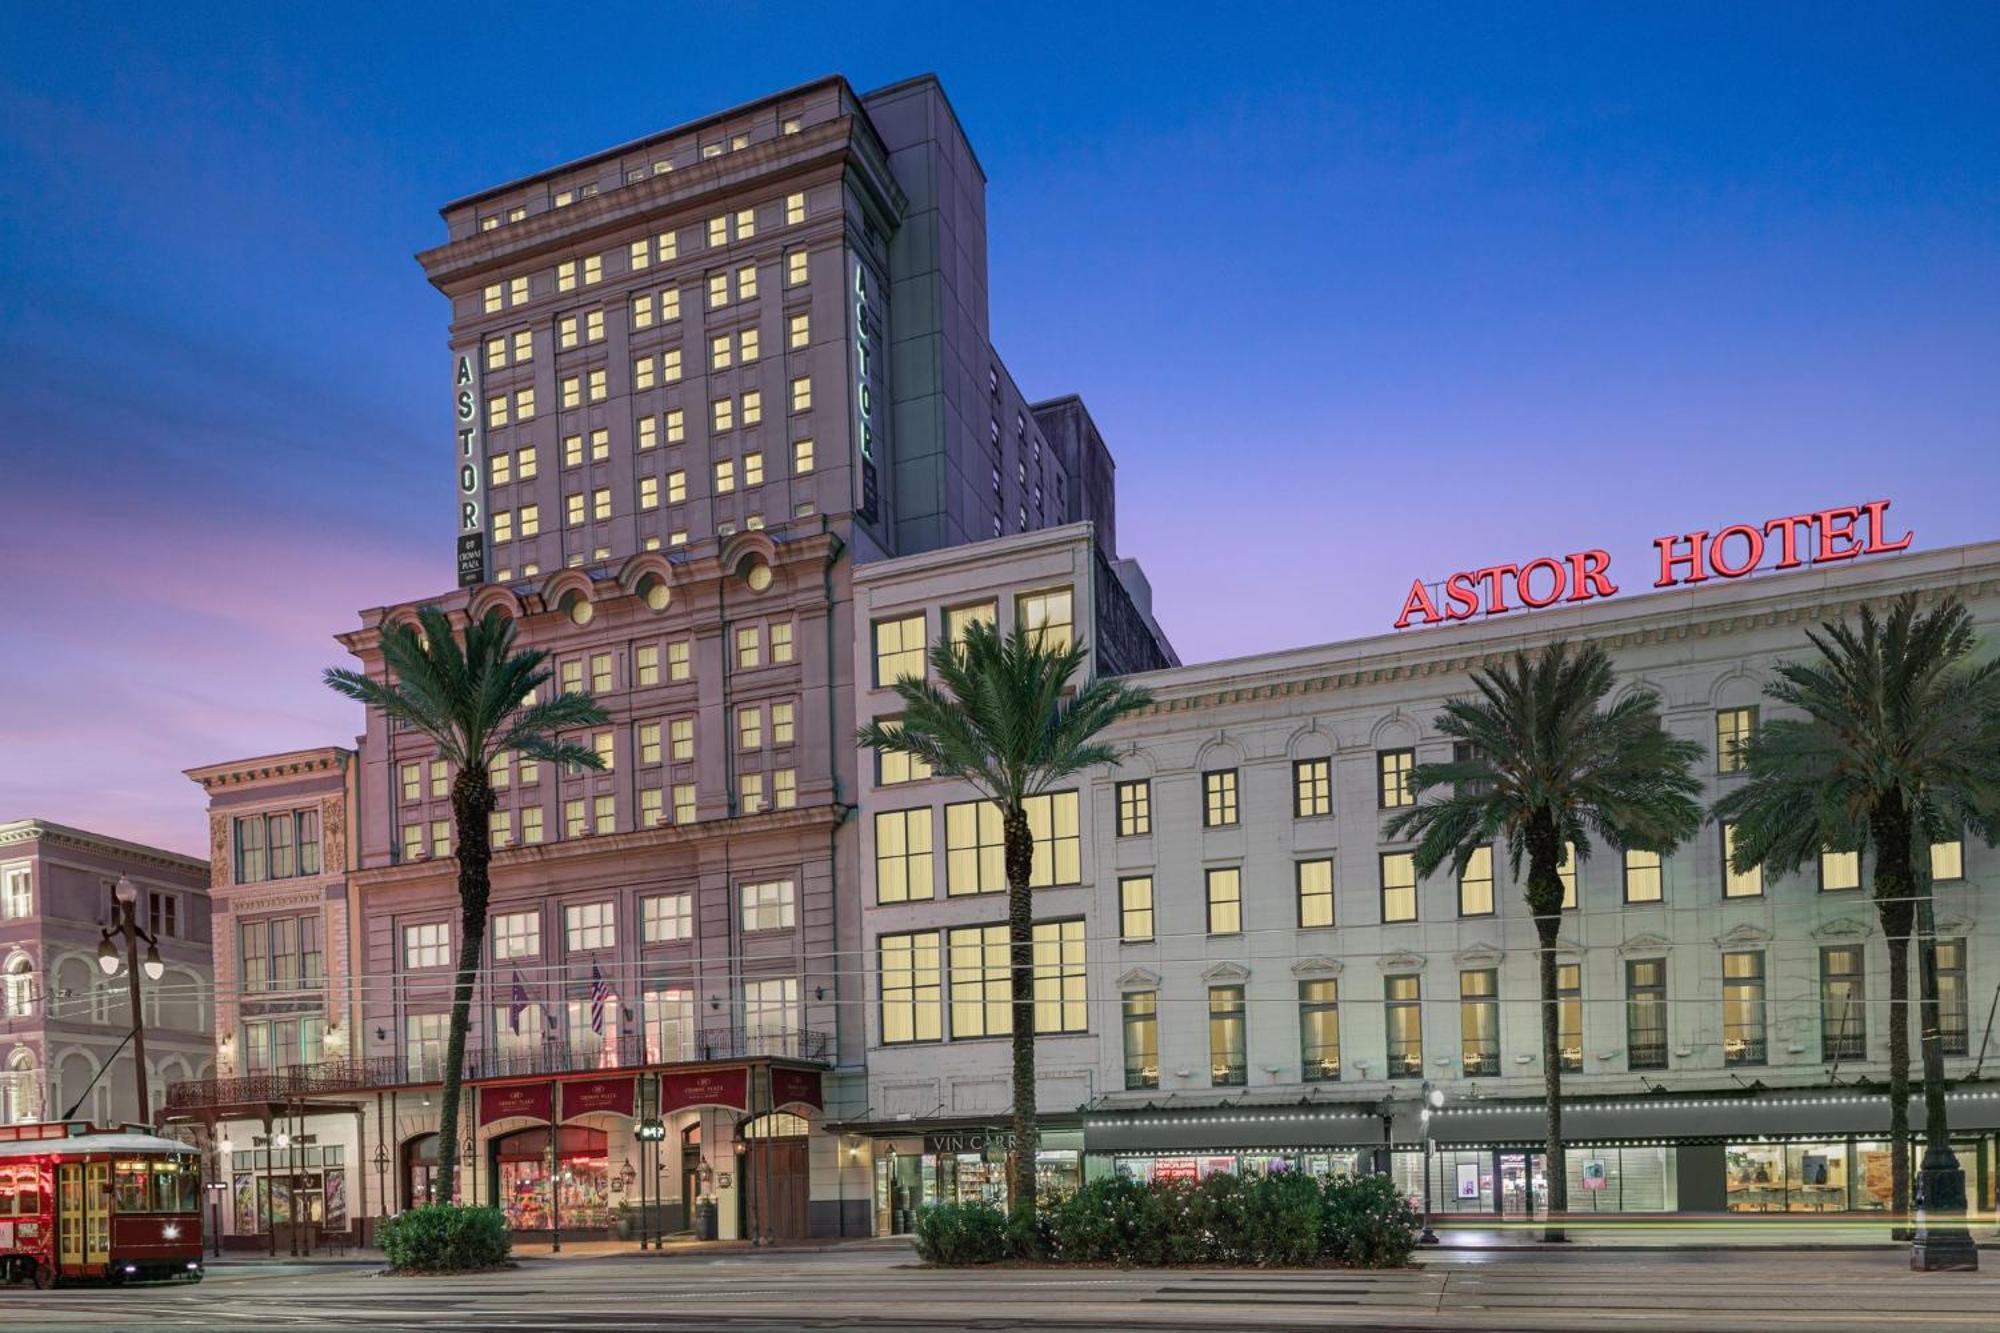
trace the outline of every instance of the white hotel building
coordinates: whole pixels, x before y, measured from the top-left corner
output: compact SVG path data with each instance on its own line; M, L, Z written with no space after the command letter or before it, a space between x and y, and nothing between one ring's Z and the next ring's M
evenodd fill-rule
M1058 1182L1109 1172L1193 1176L1219 1170L1391 1171L1422 1192L1422 1082L1443 1086L1433 1179L1441 1212L1528 1214L1543 1206L1536 933L1504 858L1420 880L1383 824L1408 798L1408 766L1451 756L1433 718L1478 667L1561 638L1604 643L1625 687L1657 690L1674 733L1701 742L1705 802L1730 790L1729 740L1771 713L1761 691L1774 664L1807 651L1803 630L1910 589L1965 599L1989 643L2000 642L2000 542L1858 560L1142 674L1157 703L1112 733L1122 760L1031 811L1046 845L1036 859L1043 1177ZM1887 1206L1888 953L1862 865L1834 855L1814 873L1782 878L1725 874L1722 829L1712 824L1663 860L1594 846L1573 861L1575 908L1562 930L1569 1191L1575 1211L1867 1211ZM836 1128L872 1143L878 1231L903 1230L916 1203L999 1195L1010 1086L998 831L964 786L892 767L861 776L862 930L850 968L868 970L867 1111ZM1092 527L1081 524L857 567L855 586L857 639L858 716L894 716L896 696L878 684L911 667L915 617L931 643L967 613L1071 626L1096 645L1108 636L1093 591ZM1994 1207L2000 1096L1987 1013L2000 981L2000 920L1984 900L2000 887L2000 852L1970 840L1933 849L1952 1123L1976 1209Z

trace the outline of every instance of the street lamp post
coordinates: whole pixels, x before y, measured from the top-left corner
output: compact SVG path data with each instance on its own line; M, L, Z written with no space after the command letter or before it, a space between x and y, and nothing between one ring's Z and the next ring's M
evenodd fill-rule
M97 957L101 971L108 977L116 976L121 966L126 967L131 1016L138 1122L151 1127L150 1094L145 1062L143 1021L139 976L142 966L148 979L158 981L164 974L165 966L157 947L157 938L140 926L137 919L137 888L128 876L121 875L114 885L113 923L102 931ZM125 945L125 957L121 960L113 936L122 937ZM148 947L142 964L137 948L142 939Z
M1424 1136L1424 1173L1425 1177L1423 1226L1419 1239L1420 1244L1435 1245L1440 1242L1433 1228L1433 1180L1431 1167L1432 1121L1434 1111L1442 1107L1445 1097L1444 1091L1428 1082L1424 1084L1424 1102L1420 1115Z

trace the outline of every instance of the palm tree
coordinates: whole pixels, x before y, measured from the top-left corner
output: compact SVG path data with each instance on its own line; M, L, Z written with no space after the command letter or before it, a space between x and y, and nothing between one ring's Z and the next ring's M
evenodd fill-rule
M509 752L551 763L594 769L603 767L593 749L559 738L564 731L608 721L606 712L587 694L563 692L537 703L532 696L551 676L543 649L515 651L516 624L496 611L465 625L462 642L446 612L431 605L417 611L418 627L399 622L384 627L380 640L387 678L377 679L346 669L328 668L322 678L331 689L429 737L454 772L451 795L456 837L461 922L459 955L442 1078L435 1199L448 1203L453 1199L458 1159L459 1108L470 1007L487 925L490 857L489 817L496 804L488 767L495 756Z
M1041 633L1016 628L1003 640L991 624L974 622L957 642L935 643L927 656L937 684L904 675L893 684L904 705L900 721L872 722L858 731L858 744L885 754L902 754L926 764L934 775L966 781L999 808L1007 888L1011 1000L1013 1139L1008 1168L1008 1204L1023 1237L1033 1237L1036 1092L1031 877L1035 847L1024 802L1081 771L1116 761L1114 748L1094 739L1119 718L1151 704L1148 691L1096 676L1070 694L1070 683L1089 659L1082 640L1057 644Z
M1556 948L1564 895L1561 873L1567 844L1579 863L1588 858L1591 831L1616 850L1668 852L1698 831L1702 818L1692 766L1703 752L1701 745L1669 736L1662 726L1658 695L1639 689L1601 709L1615 682L1610 659L1600 646L1556 642L1536 656L1523 649L1497 667L1473 672L1476 696L1449 700L1435 722L1438 731L1467 747L1452 762L1418 764L1410 775L1415 793L1445 787L1450 794L1392 817L1385 828L1389 837L1415 836L1415 868L1426 877L1448 861L1462 874L1474 855L1504 838L1515 877L1528 860L1525 896L1539 939L1549 1223L1546 1239L1564 1240L1560 1219L1568 1205L1561 1122L1560 1015Z
M1921 996L1927 1148L1924 1169L1951 1166L1944 1094L1929 873L1929 845L1975 832L1990 844L2000 830L2000 662L1970 663L1979 646L1966 608L1952 598L1921 614L1914 592L1897 598L1885 619L1864 606L1857 631L1843 620L1806 632L1816 656L1777 667L1765 696L1805 715L1770 720L1749 739L1741 753L1747 781L1715 804L1713 818L1734 825L1732 863L1738 871L1794 872L1828 850L1867 852L1872 860L1872 889L1890 955L1890 1092L1894 1211L1908 1213L1909 943L1913 929L1922 937Z

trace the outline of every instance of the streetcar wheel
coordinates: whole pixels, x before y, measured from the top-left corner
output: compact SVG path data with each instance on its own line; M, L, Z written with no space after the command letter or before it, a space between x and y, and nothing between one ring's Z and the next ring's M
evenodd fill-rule
M40 1290L49 1290L55 1285L57 1276L54 1266L47 1264L36 1264L33 1274L33 1285Z

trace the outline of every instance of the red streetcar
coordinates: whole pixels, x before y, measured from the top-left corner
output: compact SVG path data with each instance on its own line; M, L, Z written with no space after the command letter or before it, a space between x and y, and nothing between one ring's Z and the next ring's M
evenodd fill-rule
M199 1280L203 1276L200 1154L187 1144L154 1135L135 1125L107 1131L81 1121L0 1126L0 1278L47 1288L58 1283Z

